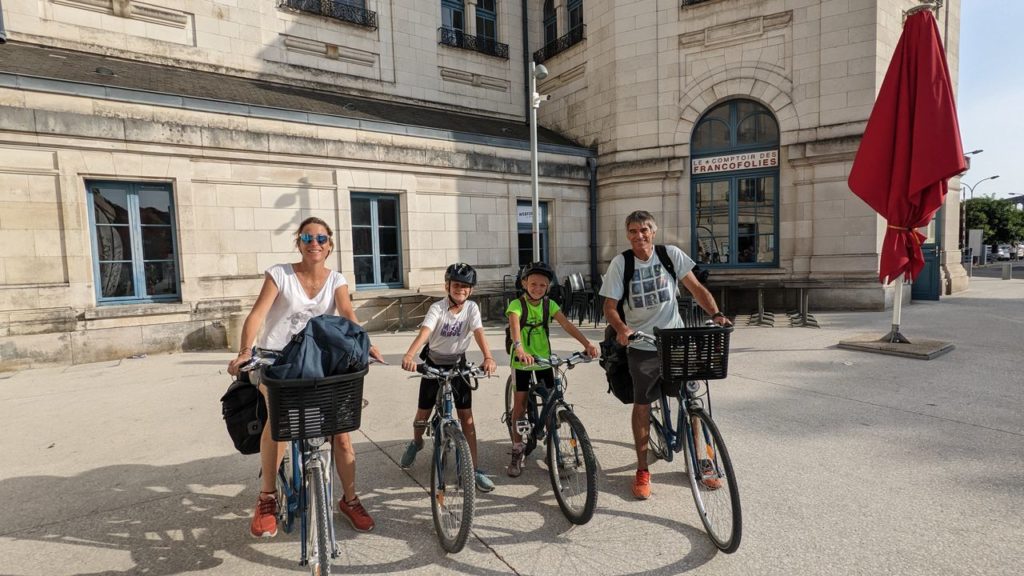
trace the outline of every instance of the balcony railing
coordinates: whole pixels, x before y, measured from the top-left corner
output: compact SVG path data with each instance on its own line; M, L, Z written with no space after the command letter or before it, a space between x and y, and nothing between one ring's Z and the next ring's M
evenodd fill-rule
M682 7L689 6L693 5L710 1L711 0L682 0Z
M445 27L438 28L438 43L443 45L475 51L504 59L509 59L508 45L498 42L492 38L470 35L461 30Z
M570 47L580 42L586 38L585 33L586 25L579 25L571 30L563 36L547 44L542 48L534 53L533 58L534 62L539 64L566 50Z
M316 14L365 27L375 31L378 27L377 13L341 0L281 0L280 6L286 7L303 12Z

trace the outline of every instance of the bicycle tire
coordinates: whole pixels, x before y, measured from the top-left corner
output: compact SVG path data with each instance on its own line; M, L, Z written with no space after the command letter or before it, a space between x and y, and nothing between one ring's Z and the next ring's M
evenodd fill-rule
M650 405L650 426L648 444L648 464L651 464L660 459L670 463L673 459L674 452L669 448L667 440L665 436L665 424L663 420L664 411L662 410L663 400L657 400Z
M309 471L309 483L307 490L309 505L307 509L310 515L307 532L309 563L310 572L312 576L329 576L331 572L331 565L330 560L332 552L329 540L330 531L328 506L326 484L322 463L313 465Z
M701 421L703 439L712 449L714 454L708 454L709 458L714 464L714 470L717 477L722 483L720 488L714 489L709 488L703 483L701 466L690 466L687 474L698 513L710 539L722 552L731 553L738 549L742 533L742 518L739 491L731 459L718 427L707 412L701 408L689 413ZM693 449L693 442L687 441L687 453ZM691 454L687 454L687 462L692 463L694 458ZM688 426L686 432L692 437L692 427Z
M592 519L596 506L598 492L596 459L590 439L581 421L568 407L563 405L557 407L551 414L548 427L547 448L547 461L552 488L557 502L563 513L570 522L577 525L585 524ZM581 478L586 485L581 485Z
M279 527L286 533L290 533L294 527L295 514L298 507L298 488L294 478L301 477L296 474L296 466L293 461L293 448L290 442L285 450L284 456L278 470L277 491L278 511L277 515Z
M463 548L470 532L475 511L475 473L468 442L460 428L455 423L448 423L439 438L435 437L435 452L431 468L431 486L430 490L432 514L436 533L442 548L448 553L457 553Z

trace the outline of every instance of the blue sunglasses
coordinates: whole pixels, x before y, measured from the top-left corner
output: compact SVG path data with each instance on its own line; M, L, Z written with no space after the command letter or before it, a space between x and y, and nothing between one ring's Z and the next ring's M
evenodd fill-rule
M327 244L330 239L328 235L322 234L312 235L308 233L304 233L299 236L301 241L305 244L309 244L315 239L319 245L323 246Z

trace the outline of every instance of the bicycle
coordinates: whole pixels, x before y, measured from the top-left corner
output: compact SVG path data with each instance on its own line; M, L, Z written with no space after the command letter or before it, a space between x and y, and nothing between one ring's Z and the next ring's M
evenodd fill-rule
M289 441L289 446L279 467L277 483L278 525L288 534L293 530L298 515L301 541L300 566L309 565L312 576L328 576L331 572L330 560L338 557L339 551L335 537L333 517L333 462L332 435L359 429L361 419L363 379L369 369L365 368L358 372L315 379L276 380L263 375L261 381L267 390L268 424L274 441ZM266 351L259 351L240 370L247 371L274 363L275 355Z
M454 413L454 396L451 381L456 378L462 378L468 383L471 390L476 390L479 384L477 378L487 375L479 368L471 364L444 369L422 363L417 366L417 372L427 378L437 379L443 383L438 390L435 409L424 435L433 436L433 450L430 491L432 516L439 543L446 552L457 553L463 548L470 532L475 511L475 470L468 442L464 435L458 418Z
M630 335L630 340L640 340L656 345L662 367L662 390L660 400L651 404L649 450L654 458L671 462L675 453L684 452L685 469L700 518L712 542L723 552L731 553L737 550L741 540L742 522L739 491L731 459L718 427L712 418L708 380L726 378L731 327L706 326L702 327L667 329L655 329L655 337L639 332ZM677 414L676 425L672 421L673 405Z
M578 364L593 360L579 351L563 359L554 354L549 358L534 356L536 364L554 368L554 388L550 390L538 384L535 373L531 373L531 381L524 418L512 423L512 410L516 388L514 372L507 380L505 395L505 412L501 420L509 427L510 436L514 431L524 442L524 456L529 455L540 441L546 440L546 461L555 498L562 512L571 523L581 525L590 521L596 508L597 494L597 466L592 444L583 425L564 396L568 382L566 372Z

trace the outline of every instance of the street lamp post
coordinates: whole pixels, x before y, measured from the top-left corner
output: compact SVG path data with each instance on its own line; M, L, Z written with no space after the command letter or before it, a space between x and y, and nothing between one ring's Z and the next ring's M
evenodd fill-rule
M966 228L965 215L966 211L965 204L965 200L967 196L965 191L962 195L960 210L961 222L961 251L966 247ZM974 189L984 181L998 179L1001 175L994 175L980 180L971 185L961 181L962 191L965 189L970 191L970 199L973 200Z
M532 213L532 246L533 254L532 261L536 262L541 260L540 251L539 218L539 197L538 164L537 119L537 111L542 100L547 100L548 96L538 94L536 85L537 81L546 78L548 74L547 68L532 61L530 65L529 86L531 102L530 109L530 141L531 163Z

